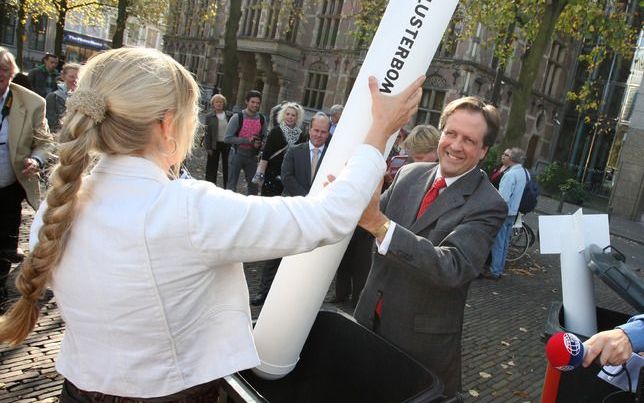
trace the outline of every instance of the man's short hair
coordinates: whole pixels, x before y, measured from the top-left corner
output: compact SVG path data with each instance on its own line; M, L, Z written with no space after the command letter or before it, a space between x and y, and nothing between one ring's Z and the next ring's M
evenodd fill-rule
M329 126L330 128L331 122L329 116L322 112L317 112L311 119L311 126L312 126L314 121L317 120L321 120L327 123Z
M483 141L483 146L489 147L493 146L500 127L500 117L497 108L490 104L487 104L478 97L469 96L457 99L449 103L444 109L440 118L439 129L444 130L447 118L457 110L462 109L466 109L473 112L480 112L483 116L486 122L487 128Z
M81 67L82 67L80 64L76 63L66 63L63 67L61 73L62 74L66 74L69 70L73 70L80 71Z
M59 59L59 58L56 54L52 53L46 52L44 56L42 57L41 62L43 63L50 58L54 58Z
M252 90L248 92L245 97L245 101L249 101L251 98L255 98L256 97L260 99L261 102L262 98L262 94L260 91L256 90Z
M522 164L524 161L525 157L525 153L522 149L517 147L514 147L509 149L509 157L511 161Z
M14 55L5 48L0 46L0 61L3 61L9 64L12 69L12 77L20 72L20 70L16 63Z
M329 116L332 116L336 114L336 113L340 113L343 111L344 107L343 105L337 104L335 105L333 105L330 109Z

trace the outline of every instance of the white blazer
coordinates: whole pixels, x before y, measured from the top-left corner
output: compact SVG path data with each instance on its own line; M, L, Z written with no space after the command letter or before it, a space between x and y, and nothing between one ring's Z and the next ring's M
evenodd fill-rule
M61 261L54 273L51 286L67 328L55 368L80 389L121 396L146 398L168 395L259 364L252 336L247 286L241 262L269 259L308 251L320 245L337 242L353 230L385 170L384 159L374 147L362 145L338 178L316 197L270 198L244 196L218 188L209 182L193 180L169 180L159 167L147 159L130 156L104 156L83 183L77 213ZM32 225L31 246L37 241L37 234L42 225L43 204Z

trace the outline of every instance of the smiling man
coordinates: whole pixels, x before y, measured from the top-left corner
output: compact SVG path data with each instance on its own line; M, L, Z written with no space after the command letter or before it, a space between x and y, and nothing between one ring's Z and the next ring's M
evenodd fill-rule
M436 374L445 385L445 393L451 397L461 390L461 339L464 308L470 282L481 273L487 256L506 214L507 205L477 165L494 142L499 126L499 117L497 109L471 96L452 101L445 107L440 122L441 135L438 146L439 163L412 163L401 168L388 190L379 198L375 197L358 224L375 236L377 248L367 282L354 314L358 322L370 328L409 354Z

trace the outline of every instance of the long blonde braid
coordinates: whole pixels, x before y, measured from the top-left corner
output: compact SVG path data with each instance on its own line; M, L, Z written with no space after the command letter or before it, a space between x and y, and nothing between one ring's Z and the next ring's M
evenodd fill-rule
M164 118L167 112L174 113L174 125L177 136L178 152L184 157L189 153L194 142L194 133L198 108L198 88L190 73L168 56L151 49L124 48L106 52L93 58L81 70L81 76L76 92L80 94L90 94L96 102L71 102L60 133L59 162L52 173L51 186L46 198L47 204L42 217L43 224L38 233L38 242L29 256L25 260L15 284L22 296L0 319L0 341L15 345L21 343L35 327L39 314L38 300L42 294L62 256L75 217L83 176L96 154L140 154L149 143L152 124Z

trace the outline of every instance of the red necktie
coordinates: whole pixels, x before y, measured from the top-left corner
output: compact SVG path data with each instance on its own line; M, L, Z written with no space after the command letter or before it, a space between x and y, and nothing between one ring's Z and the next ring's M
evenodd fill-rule
M435 200L438 196L441 189L446 187L446 180L442 177L438 177L434 182L430 189L428 190L423 199L417 214L417 220Z

